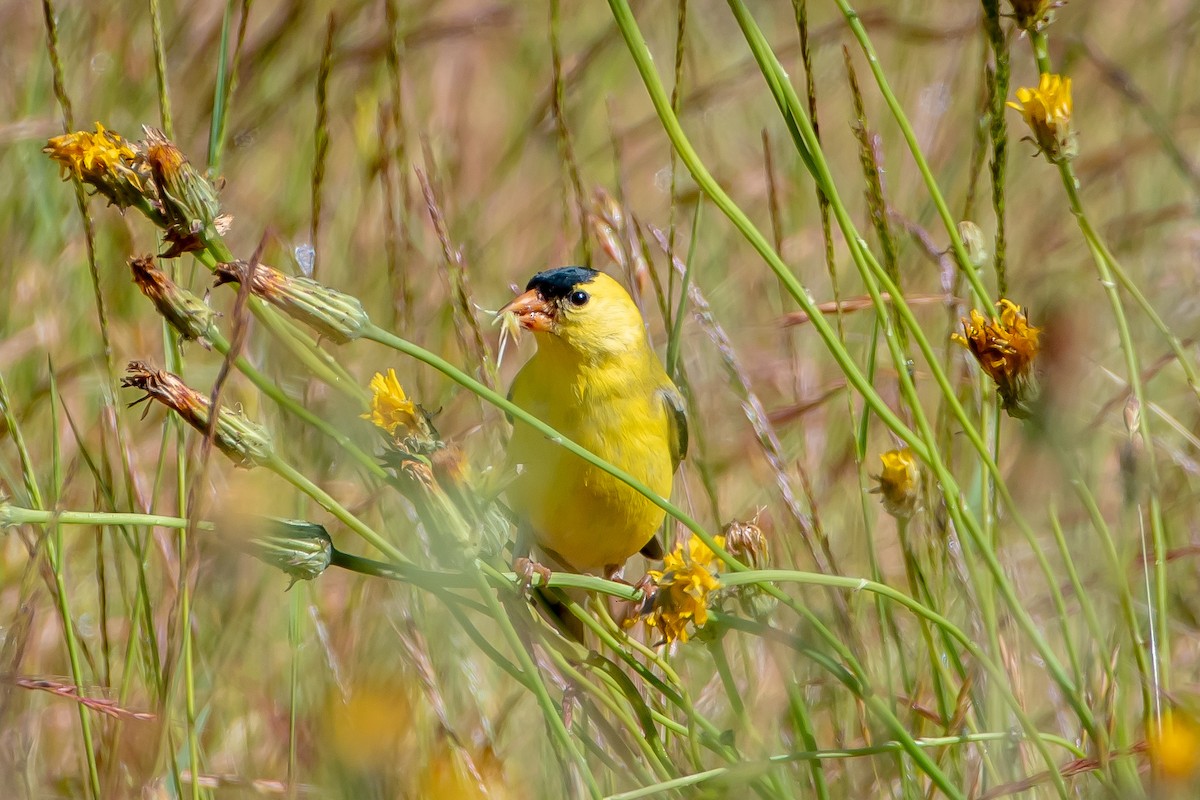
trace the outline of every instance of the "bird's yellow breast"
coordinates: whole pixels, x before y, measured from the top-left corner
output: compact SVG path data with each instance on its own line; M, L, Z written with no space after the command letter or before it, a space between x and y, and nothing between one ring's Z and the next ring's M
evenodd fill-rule
M652 351L594 364L573 363L540 350L518 375L512 390L512 400L595 454L626 471L660 495L669 496L674 468L670 451L670 422L659 391L668 381ZM537 542L562 557L576 570L591 570L624 563L647 543L664 519L664 512L639 492L549 440L518 420L509 447L509 467L518 473L506 492L511 507L529 526ZM648 358L653 362L630 363Z

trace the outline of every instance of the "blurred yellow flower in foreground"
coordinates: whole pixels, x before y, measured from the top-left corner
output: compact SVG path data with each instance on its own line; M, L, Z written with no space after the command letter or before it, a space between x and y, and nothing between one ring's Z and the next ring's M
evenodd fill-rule
M389 369L386 375L376 372L369 385L372 395L370 410L361 417L370 421L390 435L395 436L398 429L402 428L406 431L414 431L420 428L417 406L408 399L393 369Z
M333 754L343 764L357 770L372 771L390 768L414 747L414 706L409 689L398 681L370 682L352 688L345 698L338 692L331 693L325 708L324 730Z
M919 493L919 472L916 459L910 448L887 451L880 456L883 468L881 474L877 476L878 485L870 492L880 494L885 510L894 517L904 519L910 517L915 509Z
M1027 401L1032 399L1032 364L1038 353L1040 329L1030 325L1023 309L1007 299L1001 299L997 304L1001 314L989 321L977 310L971 310L969 318L962 318L963 333L952 335L952 339L970 351L982 368L996 384L998 393L1006 410L1011 416L1028 417Z
M1148 745L1151 764L1156 774L1169 780L1182 781L1195 777L1200 766L1200 728L1194 720L1179 713L1168 710L1163 715L1160 729L1151 731L1148 737Z
M711 549L697 536L693 535L687 543L677 545L673 551L665 555L662 570L648 570L647 574L656 584L652 610L643 618L646 625L659 631L667 644L677 641L687 642L689 637L688 626L690 622L698 629L707 623L710 594L721 586L715 574L721 563ZM725 546L724 536L718 536L714 539L721 547ZM637 621L630 620L627 625Z
M1075 156L1077 150L1075 136L1071 123L1072 110L1071 79L1054 74L1046 73L1040 76L1038 88L1021 88L1016 91L1018 103L1008 102L1008 106L1020 111L1040 150L1053 162L1068 160Z
M511 796L504 772L503 764L490 747L485 747L468 757L468 752L461 747L453 747L444 735L437 744L418 774L417 796L429 800L504 800Z

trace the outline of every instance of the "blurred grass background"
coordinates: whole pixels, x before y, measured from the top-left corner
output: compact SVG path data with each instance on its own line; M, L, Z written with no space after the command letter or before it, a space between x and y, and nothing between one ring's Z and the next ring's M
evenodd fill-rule
M608 8L596 4L397 2L159 4L174 140L198 168L214 161L234 253L298 272L297 248L315 247L314 277L363 300L373 320L487 380L498 334L488 316L538 269L586 261L620 275L580 214L603 189L640 225L657 279L667 286L669 266L649 227L671 230L703 296L778 438L782 472L766 458L745 399L703 325L688 317L679 344L693 406L694 445L674 498L713 533L730 520L757 518L770 537L774 566L813 570L780 488L798 495L803 524L826 535L841 575L871 577L869 530L885 583L910 590L896 525L858 486L897 441L873 424L859 464L844 377L809 326L782 323L797 308L754 252L710 204L692 231L698 192L672 152ZM561 773L535 703L465 638L447 611L419 589L333 571L284 595L285 578L259 563L201 545L190 565L196 730L207 793L220 798L280 793L346 797L564 796L580 788ZM64 128L53 86L42 5L2 1L0 199L1 375L53 508L178 511L160 410L129 409L107 374L82 218L42 145ZM1132 588L1141 620L1147 613L1138 513L1122 502L1127 376L1104 293L1057 179L1010 111L1007 198L1008 295L1048 329L1043 382L1057 389L1052 447L1034 426L1003 418L1000 470L1039 538L1051 544L1055 518L1107 638L1084 633L1066 562L1053 557L1095 709L1121 749L1143 740L1140 692L1115 586ZM1200 110L1195 3L1098 0L1066 4L1049 30L1056 70L1072 76L1081 154L1074 164L1091 221L1191 356L1197 329ZM144 559L158 659L131 612L136 581L131 552L111 527L63 531L64 583L85 657L86 694L155 715L153 720L94 718L105 796L191 796L179 654L180 561L173 533L150 534ZM732 15L722 4L688 3L679 116L705 163L820 303L833 300L816 194ZM925 331L977 407L991 398L949 336L971 303L945 266L948 240L923 182L837 7L809 3L809 33L824 152L859 230L870 230L842 45L850 48L882 166L902 282ZM983 139L988 46L977 4L897 1L857 9L951 209L994 234ZM35 527L0 539L0 781L18 797L88 796L75 702L16 683L18 678L72 683L48 567ZM885 741L828 675L753 636L725 639L744 709L730 704L704 642L679 646L671 659L693 701L752 762L803 747L787 709L791 692L813 708L820 748L860 747ZM1129 314L1145 375L1169 546L1170 706L1193 706L1199 666L1195 514L1200 415L1167 345L1143 315ZM99 121L131 138L161 121L148 5L61 3L50 6L75 129ZM402 501L367 480L331 446L278 413L235 376L224 396L273 429L280 453L420 562L429 562L425 539ZM125 259L162 248L152 225L91 201L95 255L114 363L165 360L163 327L131 283ZM362 383L389 366L479 470L502 459L504 415L420 364L365 341L328 350ZM237 471L214 459L206 474L207 507L309 518L329 525L340 546L357 549L322 512L269 473ZM264 336L251 335L246 353L287 390L371 450L373 436L356 406L312 379ZM933 499L908 530L932 565L930 596L972 636L987 639L959 592L955 541ZM1038 725L1078 743L1078 734L1034 653L1005 625L1003 662L1015 692ZM878 755L826 762L831 796L920 796L924 788L902 757ZM1024 604L1058 650L1061 615L1019 535L1000 520L993 542ZM881 632L874 599L845 594L866 666L886 695L895 641L919 638L909 617L900 636ZM776 2L752 8L802 97L804 81L793 4ZM679 5L652 1L635 7L663 80L670 88ZM1116 575L1097 551L1095 523L1054 453L1076 460L1128 571ZM217 161L209 141L221 53L231 65L228 116ZM892 691L890 701L916 737L946 731L921 713L933 700ZM866 365L875 329L871 310L844 316L846 349ZM989 753L1009 782L1042 768L1027 750L1001 742ZM945 440L960 483L978 506L980 473L953 432ZM1038 84L1027 42L1012 31L1012 88ZM221 358L190 346L184 375L205 391ZM10 434L0 455L3 492L21 497L21 469ZM785 796L808 796L809 767L798 761L779 768ZM834 234L840 296L866 292ZM973 750L960 764L968 797L992 788ZM629 791L644 780L596 760L605 792ZM664 350L668 336L649 284L640 286L653 339ZM840 619L822 589L788 590L828 620ZM891 406L900 407L895 371L882 359L874 384ZM423 174L461 267L445 254L420 182ZM1071 791L1084 798L1129 788L1081 777ZM502 391L532 345L524 340L499 368ZM202 295L210 276L183 259L179 279ZM979 709L980 730L1008 731L1011 718ZM481 351L456 295L460 287L485 341ZM744 774L708 790L745 797ZM937 401L920 361L915 376L932 408ZM1113 662L1123 686L1104 685L1102 664ZM211 303L229 314L233 293L216 291ZM679 756L692 773L715 764ZM1045 781L1021 796L1054 796ZM464 751L478 773L463 780Z

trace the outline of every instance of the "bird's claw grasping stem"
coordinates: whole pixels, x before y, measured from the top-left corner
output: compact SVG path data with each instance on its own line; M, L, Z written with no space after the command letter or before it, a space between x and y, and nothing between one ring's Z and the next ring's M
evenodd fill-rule
M527 557L522 556L515 559L513 563L513 570L518 579L518 589L523 596L528 597L533 586L533 577L536 573L540 579L540 586L547 587L553 572L544 565L534 561Z

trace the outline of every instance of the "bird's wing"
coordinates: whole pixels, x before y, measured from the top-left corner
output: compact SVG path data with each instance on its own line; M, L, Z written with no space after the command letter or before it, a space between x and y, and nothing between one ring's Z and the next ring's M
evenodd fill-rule
M685 402L683 398L674 386L662 388L659 393L668 416L670 445L673 468L677 468L686 455L688 448L688 427Z

